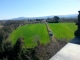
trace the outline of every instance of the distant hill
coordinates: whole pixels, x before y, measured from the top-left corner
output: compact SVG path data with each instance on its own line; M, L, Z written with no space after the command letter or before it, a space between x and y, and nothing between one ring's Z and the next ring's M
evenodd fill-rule
M55 15L49 16L37 17L21 17L10 19L13 20L22 20L35 19L42 19L53 18L55 16L59 16L61 18L77 18L77 15L79 14L71 14L69 15Z
M69 15L59 15L60 18L77 18L78 14L71 14Z
M72 14L68 15L57 15L49 16L45 16L45 18L53 18L55 16L59 16L59 18L77 18L77 15L79 14Z

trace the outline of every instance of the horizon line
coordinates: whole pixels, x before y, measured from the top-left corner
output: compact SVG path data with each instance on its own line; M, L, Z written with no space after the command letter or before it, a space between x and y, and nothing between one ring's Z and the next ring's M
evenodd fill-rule
M63 15L59 14L61 15L57 14L59 15L52 15L40 16L36 16L32 17L28 16L29 17L24 16L18 17L8 18L0 19L1 20L8 20L12 19L25 17L26 18L33 18L44 17L53 16L57 16L68 15L73 15L71 14L61 14ZM73 14L77 14L79 13L75 13Z

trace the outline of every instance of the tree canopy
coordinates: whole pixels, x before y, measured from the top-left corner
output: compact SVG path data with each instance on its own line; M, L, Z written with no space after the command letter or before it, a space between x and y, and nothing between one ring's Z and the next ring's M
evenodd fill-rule
M56 23L58 23L60 18L58 16L54 16L53 19L54 19Z

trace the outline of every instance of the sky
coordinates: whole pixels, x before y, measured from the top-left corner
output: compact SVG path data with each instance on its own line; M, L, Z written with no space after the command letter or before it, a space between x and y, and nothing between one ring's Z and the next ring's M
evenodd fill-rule
M0 0L0 20L3 19L8 19L20 17L40 17L44 16L57 15L61 15L74 14L78 13L78 10L80 10L80 0Z

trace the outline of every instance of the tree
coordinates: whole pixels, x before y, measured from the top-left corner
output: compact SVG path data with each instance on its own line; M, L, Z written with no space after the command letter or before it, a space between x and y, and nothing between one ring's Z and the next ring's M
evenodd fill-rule
M19 56L20 58L20 53L22 49L23 45L23 40L25 40L21 37L19 38L18 39L15 44L13 48L13 59L15 60L16 59L20 60Z
M13 47L11 42L8 40L7 40L3 42L4 52L3 51L3 56L5 59L12 60L12 56L13 58L12 53Z
M3 46L4 34L4 33L1 29L0 31L0 59L4 58L3 57L3 50L4 52Z
M60 18L58 16L54 16L54 18L52 19L54 19L56 23L58 23Z

